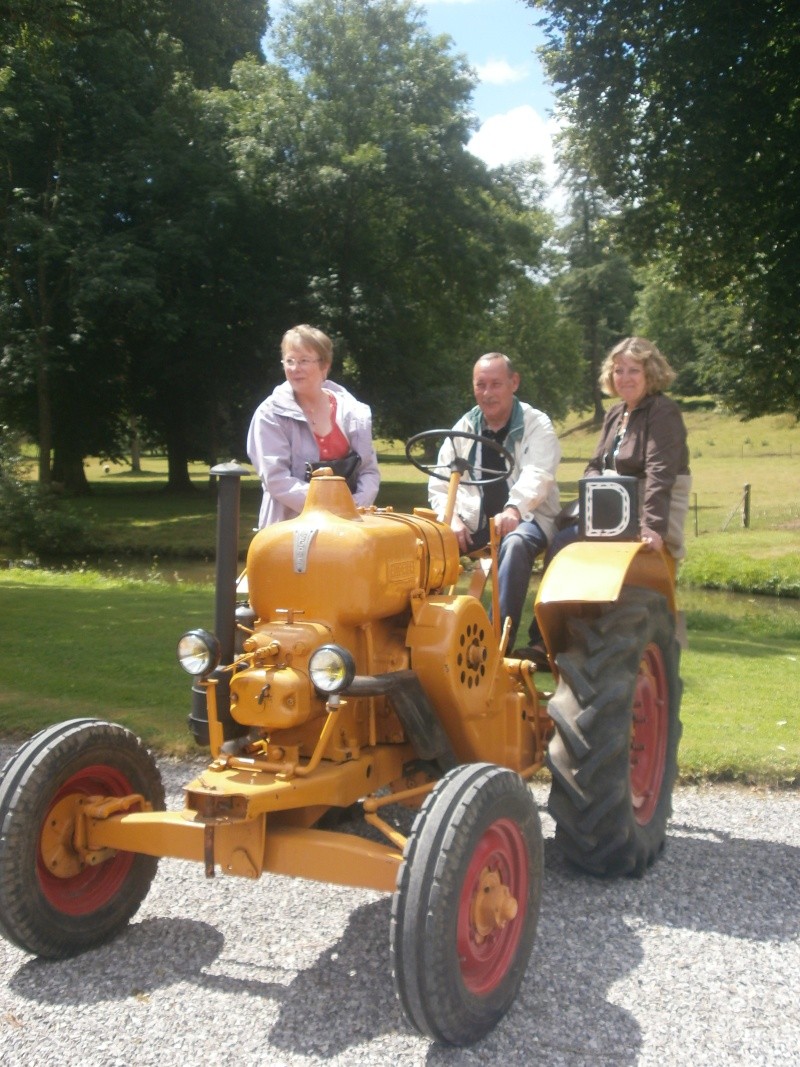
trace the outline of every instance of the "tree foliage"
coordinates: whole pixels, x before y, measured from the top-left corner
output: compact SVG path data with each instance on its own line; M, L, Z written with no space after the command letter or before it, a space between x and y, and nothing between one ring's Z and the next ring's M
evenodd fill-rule
M668 261L662 260L637 271L636 305L631 315L631 332L651 338L669 360L677 375L672 389L681 395L690 396L704 393L721 394L720 379L733 356L744 358L743 348L747 343L747 331L742 324L740 311L737 307L703 292L685 288L677 279Z
M631 0L527 0L545 12L542 22L548 36L545 59L589 168L612 198L625 205L625 235L641 258L657 258L666 250L686 282L739 308L748 334L745 354L728 353L720 383L734 406L745 415L787 410L800 415L800 181L798 154L800 135L800 8L789 0L684 0L647 4Z
M76 489L84 484L82 460L87 453L114 451L136 395L130 391L131 331L147 329L150 348L159 353L159 368L169 367L165 335L174 343L177 318L163 258L147 234L147 205L159 203L154 215L162 245L170 254L181 245L182 222L192 226L196 262L208 257L202 245L208 221L197 209L198 200L214 203L213 187L225 183L218 173L200 194L196 186L207 174L189 114L198 110L192 87L229 72L230 60L257 47L260 3L206 0L193 6L197 16L185 41L180 39L182 5L126 0L113 6L99 0L68 3L63 0L18 0L0 5L0 231L3 237L0 267L0 316L4 337L0 386L0 400L8 417L39 441L41 482L46 484L52 475ZM173 130L173 167L160 167L166 128ZM200 25L210 33L205 51L200 45Z
M601 422L604 416L603 396L598 383L599 371L607 350L628 331L630 313L634 305L636 285L630 260L621 244L617 230L618 213L596 180L586 169L579 149L568 136L562 144L562 156L567 194L567 221L558 233L558 242L563 251L564 267L555 280L554 285L566 314L579 332L583 368L582 381L572 396L576 408L592 408L594 422Z
M336 343L336 373L373 405L378 431L398 436L451 419L480 348L476 340L496 310L503 330L543 306L541 293L526 282L540 265L547 228L541 181L534 168L488 169L465 148L474 125L470 101L475 77L447 39L427 33L418 8L404 0L290 0L275 30L269 62L257 53L266 10L261 0L199 0L191 5L158 0L0 0L0 416L40 444L39 480L84 489L83 457L126 454L132 427L168 452L170 488L188 488L188 461L242 455L247 422L256 403L279 377L278 342L288 325L309 320L331 333Z
M15 555L45 559L65 555L76 555L91 549L91 540L84 522L52 488L30 480L28 476L28 466L21 453L19 435L11 431L8 426L0 424L0 543L8 546Z
M304 296L309 315L331 331L361 394L372 404L378 425L384 434L399 435L437 422L453 407L454 383L469 379L475 332L503 278L538 261L543 240L542 207L525 201L525 186L508 173L490 171L465 148L473 127L470 99L475 80L463 59L451 53L447 38L430 36L413 4L391 0L290 0L274 33L271 51L285 76L283 90L293 126L280 129L289 138L272 164L290 193L296 228L302 234L307 278ZM262 77L276 85L275 73L265 70Z
M494 304L482 331L475 339L475 357L489 351L500 351L509 356L521 378L518 396L548 414L554 420L562 419L582 400L584 371L580 330L577 324L567 316L553 286L519 274L505 283ZM474 403L469 380L463 382L462 410Z

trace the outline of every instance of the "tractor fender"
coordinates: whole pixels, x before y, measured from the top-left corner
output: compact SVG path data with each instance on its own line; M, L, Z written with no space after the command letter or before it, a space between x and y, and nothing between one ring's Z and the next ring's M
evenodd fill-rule
M581 541L567 545L553 558L542 577L535 603L535 614L551 659L564 645L566 638L566 621L579 605L616 602L625 586L632 585L651 589L664 595L672 615L676 613L675 590L675 560L665 551L652 551L640 542L593 542Z

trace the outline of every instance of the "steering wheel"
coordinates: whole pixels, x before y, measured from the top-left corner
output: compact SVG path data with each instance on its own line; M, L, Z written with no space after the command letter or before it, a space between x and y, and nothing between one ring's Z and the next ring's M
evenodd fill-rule
M437 479L450 482L453 472L460 475L460 485L486 486L507 479L513 467L514 460L510 452L498 442L490 438L467 431L457 431L446 429L432 429L417 434L408 439L405 446L406 457L411 464L419 470ZM472 464L466 459L455 455L446 468L441 464L427 464L410 455L412 447L422 441L434 439L440 442L437 448L437 453L446 438L454 441L459 438L474 441L497 452L503 460L504 469L499 471L495 469ZM479 476L468 479L462 476L470 469ZM488 477L479 477L488 473Z

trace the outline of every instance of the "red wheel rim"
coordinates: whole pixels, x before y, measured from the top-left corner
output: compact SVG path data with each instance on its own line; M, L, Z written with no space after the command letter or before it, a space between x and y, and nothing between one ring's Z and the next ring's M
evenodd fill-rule
M460 897L457 924L457 951L462 978L468 991L477 996L484 996L492 992L504 978L513 963L525 920L529 887L527 851L524 838L518 826L509 819L500 819L493 823L480 839L471 859ZM518 904L517 915L501 928L493 930L484 937L480 937L473 922L473 904L480 885L482 872L488 868L499 875L501 881Z
M664 775L668 730L669 690L663 656L658 645L651 644L645 649L640 665L636 684L633 707L630 764L631 793L635 819L641 826L649 823L656 809Z
M124 884L134 859L134 853L118 852L111 858L96 866L87 866L80 873L68 878L58 878L47 868L39 851L37 855L37 877L44 896L52 906L65 915L80 916L94 912L111 900ZM127 796L135 791L124 774L112 767L101 765L85 767L64 782L52 799L42 825L46 824L51 811L64 798L70 796Z

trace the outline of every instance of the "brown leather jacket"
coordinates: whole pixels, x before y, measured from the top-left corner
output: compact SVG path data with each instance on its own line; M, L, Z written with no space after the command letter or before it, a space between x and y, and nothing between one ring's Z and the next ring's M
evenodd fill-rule
M686 430L679 407L672 399L659 393L646 396L630 414L626 433L619 445L616 457L616 473L639 477L642 500L641 526L666 538L669 522L672 489L678 476L690 474ZM625 406L622 402L610 408L606 414L598 446L585 471L585 475L596 475L614 467L612 453Z

